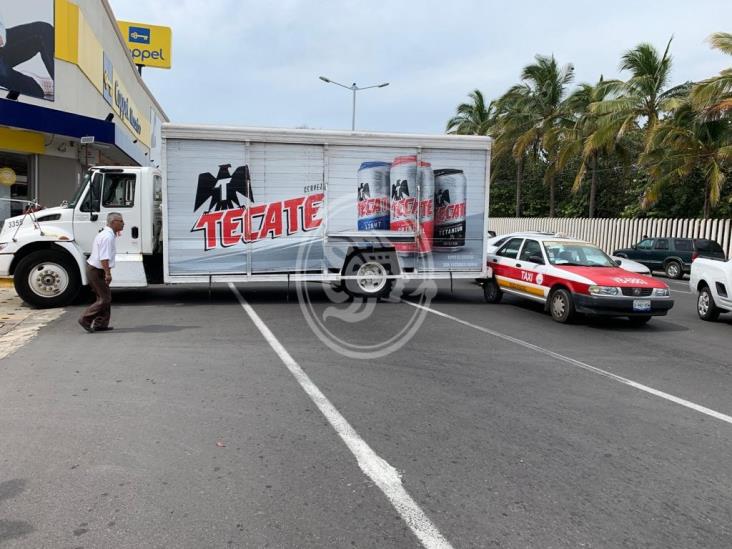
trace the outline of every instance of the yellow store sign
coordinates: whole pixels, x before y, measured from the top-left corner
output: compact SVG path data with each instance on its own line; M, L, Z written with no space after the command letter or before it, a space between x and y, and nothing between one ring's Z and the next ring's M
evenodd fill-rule
M127 44L133 59L136 64L144 66L171 69L172 47L172 32L170 27L159 26L123 21L118 21L119 27Z

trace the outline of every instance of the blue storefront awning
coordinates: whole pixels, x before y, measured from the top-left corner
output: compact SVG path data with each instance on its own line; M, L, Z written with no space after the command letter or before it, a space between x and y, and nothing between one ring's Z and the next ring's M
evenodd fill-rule
M21 129L51 134L55 134L78 139L85 137L94 136L94 143L101 143L115 146L138 165L143 165L147 162L143 151L114 123L99 119L6 99L0 99L0 125Z

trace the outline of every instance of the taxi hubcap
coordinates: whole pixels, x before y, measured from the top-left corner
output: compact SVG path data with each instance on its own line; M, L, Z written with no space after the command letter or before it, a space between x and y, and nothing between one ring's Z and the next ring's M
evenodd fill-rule
M566 308L566 304L565 303L562 295L556 295L553 300L553 308L555 315L560 317L563 316Z

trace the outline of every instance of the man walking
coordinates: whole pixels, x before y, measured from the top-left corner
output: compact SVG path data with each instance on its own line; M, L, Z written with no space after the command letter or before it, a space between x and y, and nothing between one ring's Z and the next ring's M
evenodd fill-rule
M92 252L87 262L87 274L90 285L96 296L96 301L86 309L78 321L82 328L88 332L107 331L114 329L109 325L111 313L111 295L110 284L112 280L111 270L115 265L116 246L115 239L124 227L123 216L115 211L107 215L107 226L95 237L92 248Z

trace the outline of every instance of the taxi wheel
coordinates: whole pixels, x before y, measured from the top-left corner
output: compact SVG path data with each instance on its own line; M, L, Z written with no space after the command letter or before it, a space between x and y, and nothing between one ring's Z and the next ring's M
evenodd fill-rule
M484 298L487 303L498 303L502 300L503 293L500 289L495 279L487 279L483 284Z
M560 288L551 293L549 300L549 310L553 319L558 322L563 323L568 323L572 321L575 316L575 307L570 293L566 289Z

